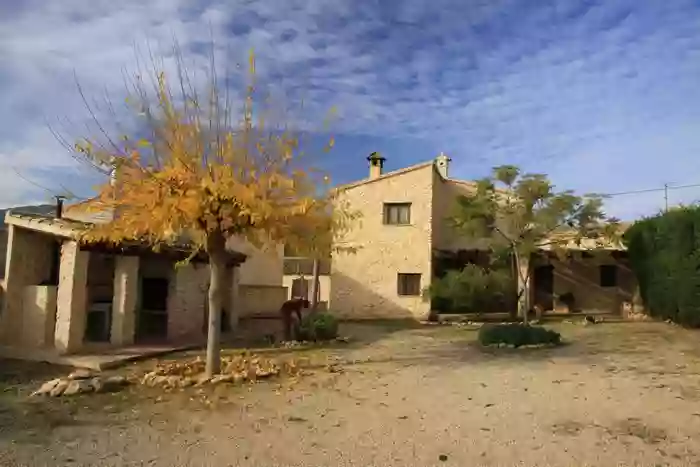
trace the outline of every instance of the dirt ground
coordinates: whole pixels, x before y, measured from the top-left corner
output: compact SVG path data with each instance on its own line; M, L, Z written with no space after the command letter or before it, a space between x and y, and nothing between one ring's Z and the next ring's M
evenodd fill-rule
M0 466L430 466L512 466L700 465L700 344L697 333L658 323L607 323L586 327L575 324L553 324L570 344L557 349L541 350L480 349L474 342L476 331L454 327L406 328L385 323L376 326L352 325L343 329L360 340L341 348L295 352L314 369L314 374L300 379L236 388L218 387L208 392L192 389L172 394L133 388L123 393L28 401L25 394L52 374L66 370L0 361ZM324 365L338 361L343 372L329 372Z

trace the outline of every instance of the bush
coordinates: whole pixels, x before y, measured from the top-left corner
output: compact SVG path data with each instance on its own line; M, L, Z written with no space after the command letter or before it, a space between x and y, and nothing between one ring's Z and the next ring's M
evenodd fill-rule
M648 313L653 317L665 320L669 319L685 326L700 327L700 242L700 206L676 208L665 213L635 223L623 236L628 252L630 265L636 276L640 289L640 294Z
M303 318L298 329L298 339L305 341L322 341L335 339L338 335L338 320L332 314L323 312L317 312L308 315Z
M490 310L497 304L503 303L515 289L513 279L507 270L499 269L489 269L473 264L469 264L461 270L450 270L442 277L433 281L428 291L430 297L435 303L434 309L441 308L445 311L454 312L475 312L480 313Z
M480 343L486 346L500 344L513 345L515 348L526 345L557 345L561 344L561 335L558 333L540 326L532 326L515 323L509 324L485 325L480 329L478 337Z

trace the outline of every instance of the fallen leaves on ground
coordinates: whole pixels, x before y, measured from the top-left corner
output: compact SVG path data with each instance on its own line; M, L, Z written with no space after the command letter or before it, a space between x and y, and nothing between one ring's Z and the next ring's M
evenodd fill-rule
M191 386L201 386L205 384L217 384L221 383L240 384L244 382L251 382L281 375L297 377L302 374L300 366L295 360L280 360L272 358L267 358L247 353L238 355L226 356L221 359L222 372L210 378L205 377L204 371L206 366L204 360L200 357L190 360L171 361L158 363L153 370L145 374L141 379L142 384L153 387L160 386L167 388L183 388Z

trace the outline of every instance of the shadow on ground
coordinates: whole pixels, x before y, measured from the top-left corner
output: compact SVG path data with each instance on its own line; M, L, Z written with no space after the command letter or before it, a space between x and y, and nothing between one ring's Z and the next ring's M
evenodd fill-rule
M99 414L104 413L105 404L103 400L91 400L87 397L62 398L58 399L38 398L30 398L29 395L41 385L48 380L63 376L70 372L71 368L44 363L7 359L0 359L0 438L10 439L16 442L40 443L49 439L54 430L63 427L74 427L109 423ZM86 413L90 416L81 415Z

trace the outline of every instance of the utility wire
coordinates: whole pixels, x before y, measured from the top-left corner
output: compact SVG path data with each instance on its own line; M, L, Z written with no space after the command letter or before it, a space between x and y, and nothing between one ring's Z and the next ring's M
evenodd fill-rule
M671 190L683 189L687 188L700 187L700 182L695 184L679 185L674 186L670 185L663 186L665 187L647 189L626 191L622 192L610 193L604 193L603 196L607 197L611 197L627 195L636 194L656 192L665 192Z

